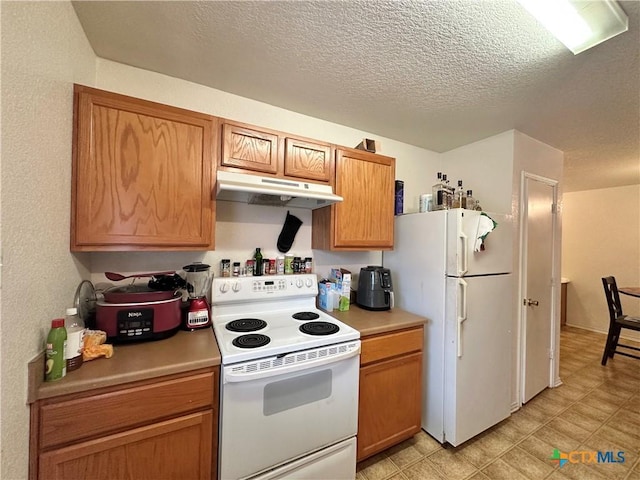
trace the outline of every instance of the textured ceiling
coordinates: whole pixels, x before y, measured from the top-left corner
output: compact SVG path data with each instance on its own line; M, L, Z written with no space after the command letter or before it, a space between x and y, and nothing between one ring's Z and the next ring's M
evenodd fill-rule
M629 18L629 31L574 57L513 0L450 0L390 1L374 0L316 1L88 2L72 2L97 56L180 78L326 120L353 127L439 152L443 152L513 128L565 152L565 192L640 183L640 1L619 1Z

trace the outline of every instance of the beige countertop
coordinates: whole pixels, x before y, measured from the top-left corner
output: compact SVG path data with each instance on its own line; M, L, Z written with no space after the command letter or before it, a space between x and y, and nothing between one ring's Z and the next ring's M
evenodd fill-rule
M385 311L371 311L360 308L355 304L351 304L349 310L342 312L335 310L328 313L335 318L360 331L362 337L378 334L424 325L429 319L396 308Z
M29 403L51 397L152 378L191 371L196 369L220 365L221 356L211 327L191 332L180 331L171 337L163 340L121 345L114 345L114 354L109 360L103 357L84 363L81 368L68 373L64 378L53 382L44 382L44 359L42 354L29 363L29 384L28 399Z
M156 341L122 345L114 345L114 355L111 359L100 358L84 363L80 369L70 372L63 379L48 383L44 382L44 362L43 353L28 364L29 380L28 402L79 392L190 371L202 368L220 365L221 357L212 329L208 328L192 332L180 331L175 335L167 339ZM426 324L427 319L399 309L384 311L369 311L352 304L349 311L343 312L335 311L327 313L361 332L362 337L409 328Z

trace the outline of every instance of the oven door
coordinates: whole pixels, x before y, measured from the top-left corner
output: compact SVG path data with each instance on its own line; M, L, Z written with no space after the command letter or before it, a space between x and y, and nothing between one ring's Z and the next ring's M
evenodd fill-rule
M356 435L357 426L360 340L342 344L291 353L283 357L275 357L226 366L222 370L219 479L227 480L248 478L325 448ZM355 469L355 455L352 461Z

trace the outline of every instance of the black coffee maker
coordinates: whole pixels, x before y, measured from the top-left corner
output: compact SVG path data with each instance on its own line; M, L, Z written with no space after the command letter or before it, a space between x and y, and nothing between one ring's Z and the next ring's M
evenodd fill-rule
M358 287L356 301L357 305L368 310L375 310L379 311L392 309L394 303L392 282L390 270L381 266L369 266L361 268L358 280Z

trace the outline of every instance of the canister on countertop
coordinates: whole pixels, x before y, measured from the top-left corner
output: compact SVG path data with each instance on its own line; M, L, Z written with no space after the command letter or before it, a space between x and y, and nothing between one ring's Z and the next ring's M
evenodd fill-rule
M269 259L269 269L268 274L273 275L277 274L276 273L276 259Z
M240 275L240 262L234 262L233 264L233 268L232 275L237 277L238 276Z
M276 258L276 272L279 276L285 273L285 265L284 267L285 260L285 256L281 256Z
M294 273L293 268L293 264L294 256L290 254L286 254L284 258L284 273L287 274L292 274Z
M246 268L246 275L249 276L253 276L254 272L254 268L255 263L253 259L247 259L246 262L245 266Z
M230 277L231 275L231 264L230 259L222 259L221 262L221 277Z
M312 273L312 257L306 257L304 263L304 273Z

